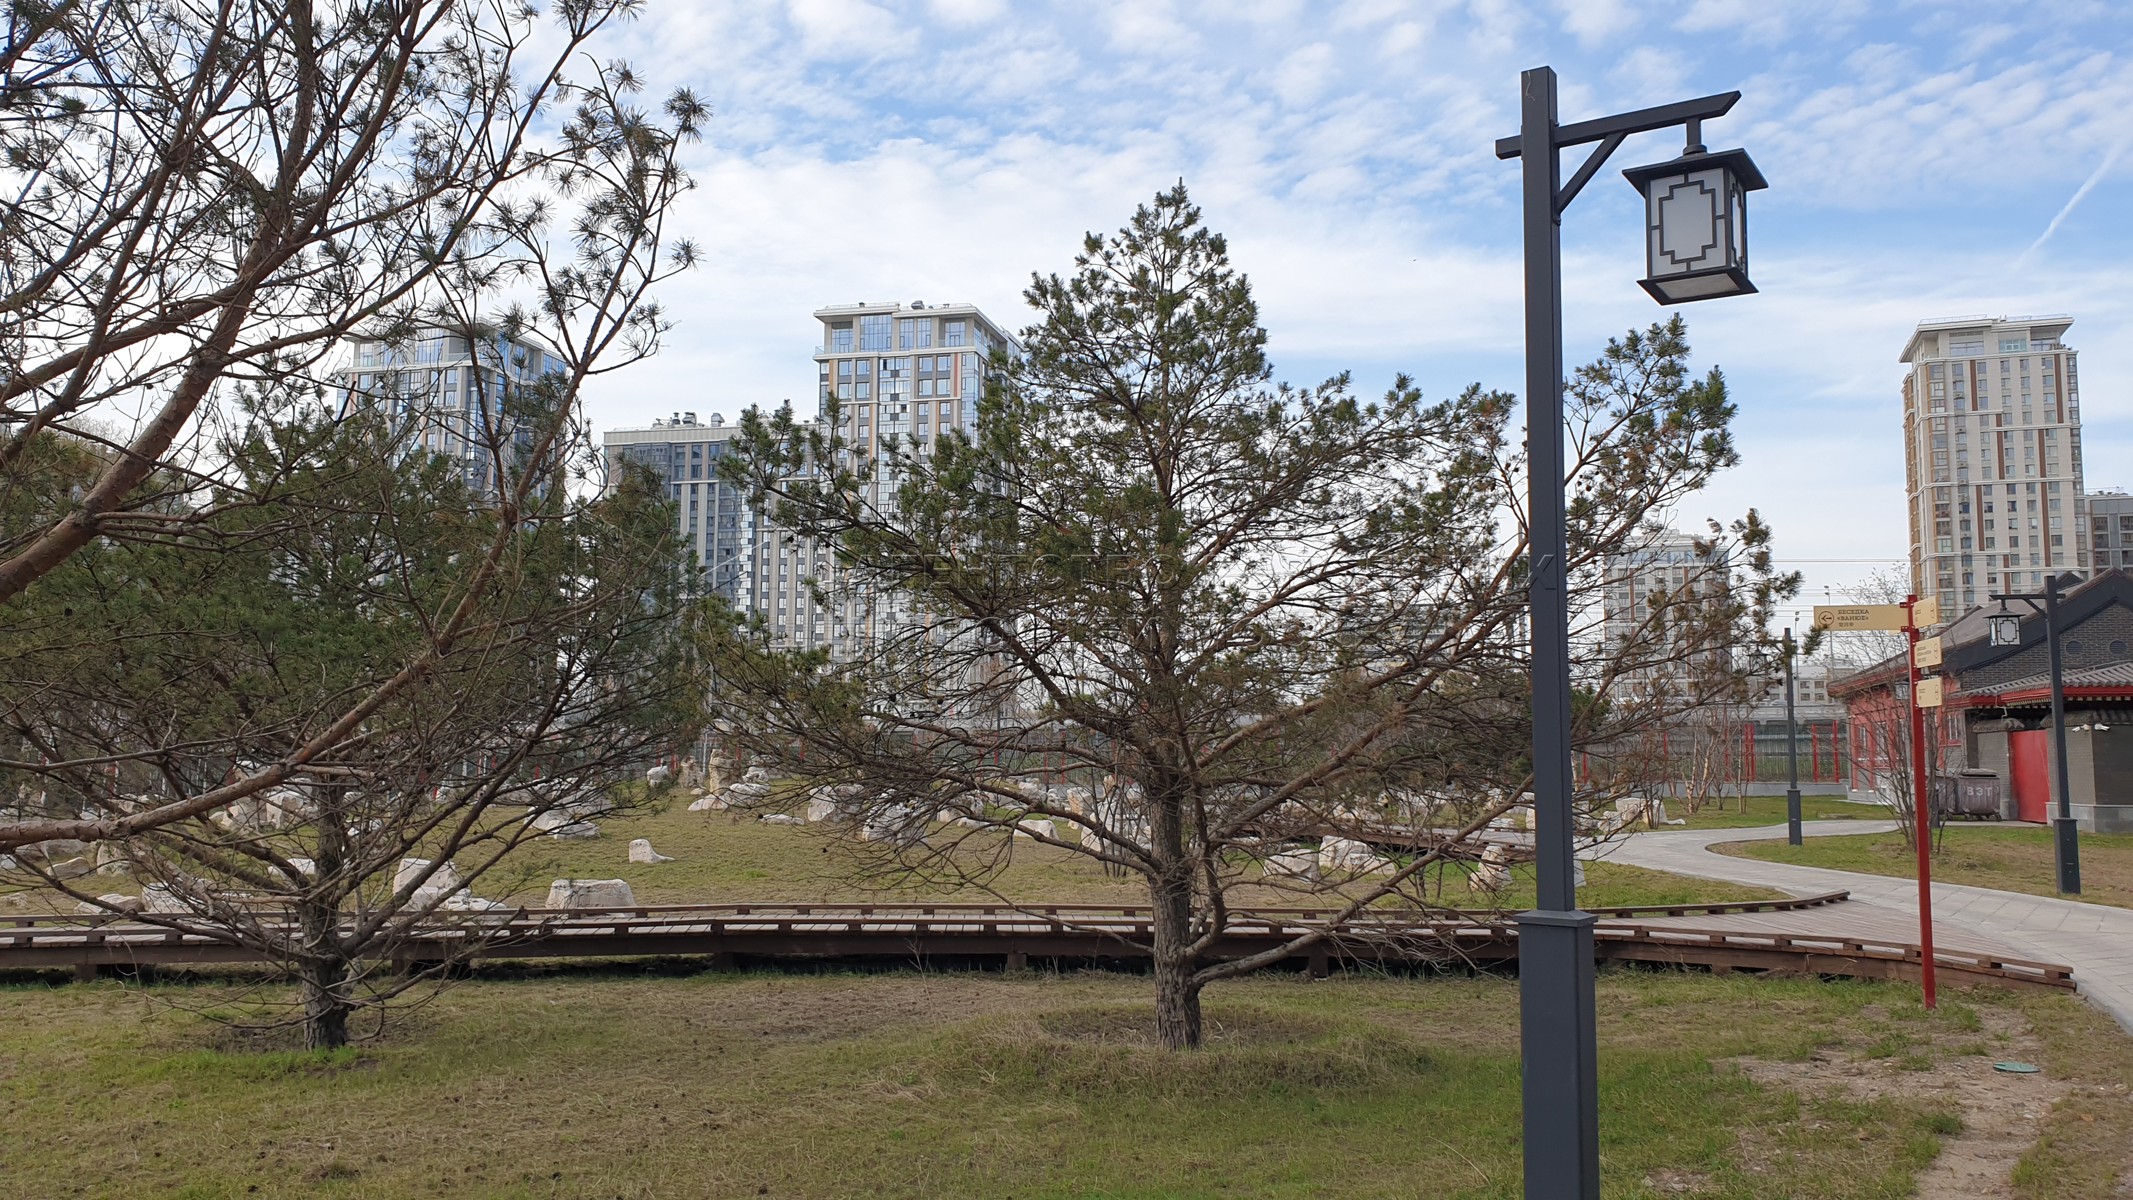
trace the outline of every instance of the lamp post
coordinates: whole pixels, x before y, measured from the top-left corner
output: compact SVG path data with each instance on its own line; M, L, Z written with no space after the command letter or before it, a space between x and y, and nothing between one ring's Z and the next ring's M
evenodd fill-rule
M1519 914L1525 1196L1532 1200L1599 1200L1594 916L1576 908L1565 504L1560 220L1567 206L1629 134L1686 126L1687 144L1680 159L1624 173L1646 199L1647 292L1667 304L1753 292L1746 273L1744 193L1767 185L1742 151L1707 152L1701 143L1701 122L1725 114L1740 97L1734 92L1559 126L1556 75L1549 66L1523 71L1520 133L1496 142L1497 157L1522 159L1531 661L1537 902L1534 910ZM1561 179L1559 151L1592 142L1599 145L1566 182Z
M1786 716L1788 739L1788 769L1787 814L1788 844L1796 846L1803 845L1801 795L1798 787L1797 740L1797 727L1795 711L1795 648L1790 627L1783 632Z
M2019 599L2044 617L2049 667L2051 722L2055 740L2050 765L2059 811L2053 821L2055 836L2057 887L2060 894L2079 895L2081 890L2078 832L2071 812L2061 650L2057 618L2062 577L2055 573L2046 580L2044 592L1992 594L1987 599L2001 602L2003 612L1990 620L1989 629L1992 645L2017 645L2021 642L2019 621L2004 612L2006 601Z

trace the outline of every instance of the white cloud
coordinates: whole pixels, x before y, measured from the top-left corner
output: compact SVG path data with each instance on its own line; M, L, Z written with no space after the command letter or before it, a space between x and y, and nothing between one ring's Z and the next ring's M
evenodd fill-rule
M1638 11L1628 0L1558 0L1563 28L1573 34L1583 46L1593 46L1606 42L1627 31L1639 23Z
M802 39L803 46L810 54L826 57L879 57L906 49L915 39L915 33L885 9L864 0L789 0L789 14Z
M1351 366L1365 395L1410 369L1434 396L1475 380L1514 391L1522 384L1516 164L1495 160L1490 142L1515 128L1518 70L1546 61L1560 69L1565 120L1738 87L1744 101L1706 140L1749 147L1774 185L1753 203L1756 297L1687 310L1699 362L1724 364L1740 404L1744 464L1682 513L1684 521L1759 506L1779 525L1781 556L1819 558L1901 557L1905 541L1895 355L1913 323L1943 312L2067 311L2077 316L2090 482L2133 483L2133 369L2133 294L2124 285L2133 195L2121 158L2020 272L2010 265L2121 138L2133 100L2133 30L2107 9L2065 4L1993 44L1959 14L1925 6L1878 14L1848 0L1693 2L1665 38L1628 38L1610 22L1642 18L1658 5L1547 6L1503 0L1348 0L1343 4L1052 0L762 4L753 0L666 5L613 39L660 90L689 83L717 110L691 165L700 182L677 226L704 244L704 267L663 296L680 325L660 358L603 381L591 415L601 425L792 398L810 407L814 307L854 299L971 300L1015 328L1029 271L1066 269L1084 231L1108 230L1181 175L1255 283L1281 376L1306 382ZM1568 359L1584 362L1608 334L1664 316L1634 284L1641 267L1636 200L1611 168L1582 195L1564 225ZM1811 567L1810 585L1842 584L1857 566ZM1653 133L1612 165L1673 150Z
M952 25L964 26L985 24L996 20L1007 11L1005 0L928 0L929 9L940 19Z
M1282 60L1273 73L1273 85L1275 92L1284 103L1293 106L1308 104L1324 91L1335 65L1335 52L1328 43L1318 42L1295 50Z

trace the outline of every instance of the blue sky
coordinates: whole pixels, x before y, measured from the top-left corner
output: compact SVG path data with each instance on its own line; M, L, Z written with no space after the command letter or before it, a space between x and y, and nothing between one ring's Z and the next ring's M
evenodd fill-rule
M815 306L858 300L974 301L1011 329L1028 322L1020 294L1032 270L1065 270L1084 230L1112 230L1153 193L1182 177L1256 286L1279 378L1311 382L1347 368L1367 395L1407 370L1434 396L1475 381L1512 391L1522 386L1516 165L1493 158L1493 139L1515 132L1518 71L1546 63L1560 72L1564 121L1737 88L1744 99L1704 140L1749 149L1772 185L1751 199L1751 261L1760 296L1684 308L1700 362L1724 367L1739 405L1743 463L1680 513L1684 525L1760 507L1818 597L1905 553L1897 353L1918 320L1962 314L2072 314L2068 343L2080 350L2088 486L2133 486L2133 3L2039 0L2024 5L1813 0L1225 0L872 0L653 0L645 16L600 47L639 66L655 91L686 84L714 106L681 224L707 251L701 268L664 296L680 326L662 357L612 378L590 404L599 425L638 424L680 408L731 415L752 402L811 401ZM1637 196L1616 170L1678 153L1678 133L1631 138L1565 218L1567 355L1582 362L1612 333L1665 315L1635 285L1642 259Z

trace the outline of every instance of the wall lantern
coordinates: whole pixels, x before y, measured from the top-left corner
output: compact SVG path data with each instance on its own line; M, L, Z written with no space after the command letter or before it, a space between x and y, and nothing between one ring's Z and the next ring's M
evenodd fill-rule
M1624 175L1646 197L1648 271L1641 284L1661 304L1675 304L1757 292L1747 273L1745 193L1766 188L1766 180L1743 149L1705 152L1693 123L1684 155L1667 162L1624 170Z
M1992 647L2021 645L2020 618L2016 614L1997 614L1988 618L1989 643Z

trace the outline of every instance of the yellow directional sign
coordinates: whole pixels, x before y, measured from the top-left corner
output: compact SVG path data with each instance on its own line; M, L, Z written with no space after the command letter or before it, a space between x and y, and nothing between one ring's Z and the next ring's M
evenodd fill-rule
M1942 621L1941 603L1938 595L1919 599L1915 603L1913 609L1914 622L1917 627L1922 628L1938 624Z
M1903 604L1814 606L1814 624L1816 628L1829 631L1897 630L1905 628L1907 615Z
M1914 649L1914 662L1920 669L1931 669L1940 666L1943 660L1941 639L1937 636L1920 638Z
M1941 707L1944 701L1944 686L1942 678L1938 677L1921 678L1916 685L1916 702L1918 707L1925 708Z

